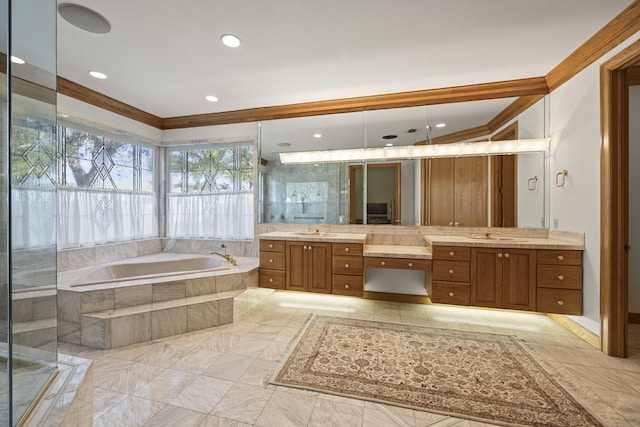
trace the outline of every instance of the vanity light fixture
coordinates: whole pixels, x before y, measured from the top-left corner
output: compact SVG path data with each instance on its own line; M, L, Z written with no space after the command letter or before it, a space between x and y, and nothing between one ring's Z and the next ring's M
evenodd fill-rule
M26 63L26 61L19 57L11 55L10 58L11 62L15 64L19 64L21 65Z
M446 127L446 124L444 123L438 123L437 125L436 123L436 128L442 128Z
M392 143L388 143L387 142L386 147L390 147L394 145Z
M402 159L434 158L447 157L497 155L547 151L549 143L549 137L539 139L532 139L476 142L451 144L416 145L391 147L317 151L287 152L279 153L281 164L332 162L347 162L378 161Z
M322 134L318 133L316 133L312 136L317 139L322 138Z
M88 73L93 77L97 79L107 79L107 75L98 71L93 70Z
M209 95L205 97L206 100L210 102L217 102L218 100L217 96Z
M228 47L235 48L240 46L241 42L240 38L232 34L225 34L221 36L221 39L222 43Z

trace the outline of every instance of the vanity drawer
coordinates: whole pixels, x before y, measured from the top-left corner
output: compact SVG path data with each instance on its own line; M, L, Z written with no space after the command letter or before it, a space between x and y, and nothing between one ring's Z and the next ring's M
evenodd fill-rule
M470 278L470 267L469 262L463 261L435 261L433 264L433 280L461 282L469 282Z
M460 261L466 261L470 260L470 255L471 251L469 247L438 246L432 246L433 259L445 260Z
M332 273L335 274L358 275L363 275L363 256L355 256L333 255L332 258Z
M434 281L432 290L431 301L434 303L461 305L470 305L470 285L462 283L440 282Z
M361 256L363 253L363 245L359 243L333 243L332 248L333 246L332 253L335 255L354 255Z
M332 277L332 293L334 294L352 296L357 296L361 297L363 294L363 276L358 276L338 275L334 274Z
M577 315L582 315L582 291L578 290L556 289L551 289L539 288L537 291L537 312Z
M260 268L263 268L277 270L284 270L285 266L285 253L275 252L260 252Z
M537 265L537 287L550 288L573 289L579 290L582 289L582 266L575 266L571 265L567 266L557 265Z
M285 289L285 271L270 270L261 268L259 271L259 286L264 288L281 289Z
M285 250L285 241L273 240L260 240L260 251L280 252L284 252Z
M394 258L378 257L365 257L364 263L365 267L378 268L404 269L411 270L431 270L432 265L432 261L427 259Z
M569 265L582 265L582 251L552 250L537 250L537 263L540 264Z

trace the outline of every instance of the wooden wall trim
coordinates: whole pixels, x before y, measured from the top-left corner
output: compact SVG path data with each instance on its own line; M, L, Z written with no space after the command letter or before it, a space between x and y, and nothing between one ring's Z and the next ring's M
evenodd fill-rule
M545 77L523 79L470 85L388 94L350 98L258 108L225 112L178 117L163 119L163 129L175 129L257 121L361 111L429 105L519 96L536 95L543 95L548 93Z
M625 70L609 70L601 68L601 124L602 134L601 169L601 226L600 303L602 351L611 356L627 357L627 331L628 285L625 278L628 271L627 258L624 248L628 234L626 227L628 219L628 139L624 139L628 132L628 114L624 114L628 109L628 87Z
M627 69L628 75L628 82L630 86L635 86L640 85L640 66L636 65Z
M57 92L59 93L112 112L148 125L159 129L163 129L163 121L161 118L107 96L59 76L57 78Z
M487 126L491 133L495 132L510 121L516 118L520 114L545 97L543 95L534 95L530 96L521 96L487 123Z
M566 82L581 71L625 40L632 36L640 30L640 0L636 0L582 45L578 48L546 75L546 80L550 91L553 91Z

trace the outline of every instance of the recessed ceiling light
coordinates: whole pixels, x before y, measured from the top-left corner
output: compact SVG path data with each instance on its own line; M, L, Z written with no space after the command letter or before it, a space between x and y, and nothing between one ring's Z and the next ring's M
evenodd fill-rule
M103 16L89 8L77 4L67 3L58 5L58 13L68 22L76 27L89 32L100 34L104 34L109 32L111 28L110 23Z
M99 79L107 79L107 75L98 71L92 71L94 70L88 72L93 77Z
M235 48L239 46L240 46L241 42L240 38L232 34L225 34L220 37L223 43L223 44L229 47Z
M11 55L11 57L10 58L12 63L19 64L25 64L25 61L22 59L16 56Z
M218 100L217 96L209 95L205 97L206 100L212 102L217 102Z
M278 143L277 146L284 147L288 147L292 145L290 143L282 142L283 143Z
M316 133L312 136L315 138L322 138L322 134L318 133Z
M393 146L393 144L391 143L387 143L386 146L389 147Z
M444 123L440 123L436 124L436 127L438 128L442 128L446 126L446 124Z

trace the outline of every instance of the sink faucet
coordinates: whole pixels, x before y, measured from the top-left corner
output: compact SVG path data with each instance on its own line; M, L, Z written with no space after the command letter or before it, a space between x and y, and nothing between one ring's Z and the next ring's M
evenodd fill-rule
M224 249L224 254L222 254L218 252L210 252L210 254L215 255L217 255L223 258L228 262L233 265L237 265L237 261L232 257L231 256L226 254L226 247L223 243L220 248Z

